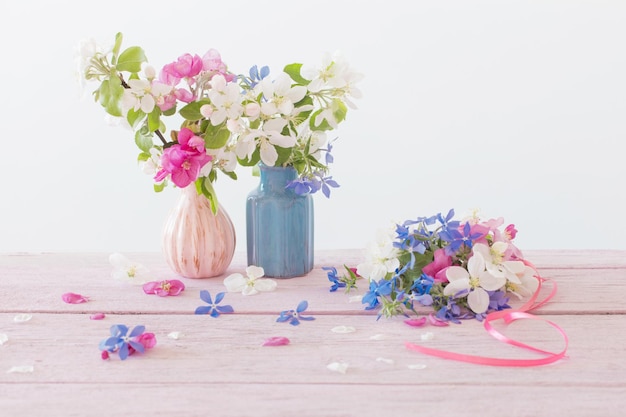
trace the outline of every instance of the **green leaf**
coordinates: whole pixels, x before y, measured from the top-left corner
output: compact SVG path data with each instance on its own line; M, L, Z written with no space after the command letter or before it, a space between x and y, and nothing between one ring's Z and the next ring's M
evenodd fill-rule
M210 104L209 100L203 99L205 100L201 100L189 103L179 110L180 115L187 120L194 121L200 120L204 117L200 112L201 107L206 104Z
M234 180L237 180L237 176L235 172L233 171L224 171L222 170L223 173L229 177Z
M140 130L135 133L135 142L138 148L149 155L150 150L153 146L152 131L148 135Z
M205 132L205 146L210 149L218 149L223 147L227 142L230 137L230 131L226 128L226 124L224 123L218 126L214 126L209 123Z
M218 212L218 203L217 196L211 182L208 178L204 177L205 178L198 178L195 183L197 191L208 199L213 213L215 216Z
M141 67L142 63L148 61L142 48L137 46L133 46L128 48L121 53L118 59L116 67L119 71L127 71L133 73L137 73L141 71Z
M286 73L298 84L306 86L311 82L301 76L301 71L302 63L294 63L285 66L283 70Z
M278 157L274 165L275 166L281 166L286 163L290 159L292 151L292 148L284 148L279 146L275 146L276 152L277 150Z
M112 75L111 78L105 79L98 90L97 96L98 96L100 104L105 108L106 112L113 116L120 117L122 116L122 112L120 103L124 90L118 77Z
M137 158L138 162L144 162L150 159L150 154L146 152L141 152L138 156Z
M165 181L164 181L160 183L155 183L153 186L155 192L159 192L163 191L166 186L167 186L167 182Z
M255 166L259 163L260 159L260 151L257 147L253 153L251 158L249 160L246 156L246 159L238 158L238 162L243 166Z
M135 110L131 108L128 112L126 116L128 123L133 127L131 128L136 129L145 119L146 115L143 111L139 110L135 111Z
M160 115L161 114L160 109L156 106L155 106L153 111L152 112L148 114L148 127L151 132L153 132L160 129L161 128Z
M112 57L111 62L114 66L115 65L121 46L123 38L122 32L118 32L115 37L115 42L112 51Z
M347 109L348 111L346 104L341 100L337 98L333 100L333 114L337 122L338 123L339 123L345 120L347 113Z

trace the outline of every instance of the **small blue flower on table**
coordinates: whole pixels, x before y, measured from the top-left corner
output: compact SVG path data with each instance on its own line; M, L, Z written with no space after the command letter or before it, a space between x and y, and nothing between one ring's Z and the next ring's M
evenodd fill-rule
M311 316L304 316L300 315L308 308L308 302L305 300L300 302L295 310L286 310L282 311L276 321L279 322L290 322L288 323L295 326L300 324L300 320L308 321L315 320L315 318Z

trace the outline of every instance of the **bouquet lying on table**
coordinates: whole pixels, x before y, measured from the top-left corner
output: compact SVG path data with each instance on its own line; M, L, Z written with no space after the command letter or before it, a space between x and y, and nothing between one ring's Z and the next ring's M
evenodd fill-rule
M417 306L429 306L435 311L429 318L435 322L458 322L462 319L475 318L481 321L488 313L508 308L511 295L521 299L532 295L538 287L539 279L536 271L513 243L517 231L512 224L505 226L502 218L483 221L475 214L461 221L454 219L454 210L450 210L445 216L440 213L430 217L422 217L397 224L368 248L367 259L355 268L345 267L347 274L339 277L335 267L324 267L332 284L331 292L344 287L347 292L356 287L357 279L363 277L369 281L369 288L361 300L367 310L380 309L379 318L400 315L418 314Z

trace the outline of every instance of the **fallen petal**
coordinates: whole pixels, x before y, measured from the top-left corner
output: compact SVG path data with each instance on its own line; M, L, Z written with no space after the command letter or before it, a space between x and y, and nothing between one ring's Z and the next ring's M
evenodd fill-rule
M408 365L408 369L415 370L419 370L424 369L428 366L424 364L410 364L412 365Z
M172 339L177 340L179 339L182 334L180 332L176 331L172 332L170 332L167 336Z
M0 333L0 345L2 345L8 342L8 336L6 334Z
M92 314L90 317L91 320L101 320L105 318L105 314L103 313L94 313L96 314Z
M280 346L287 345L291 342L288 338L284 337L270 337L263 342L262 346Z
M362 301L363 296L361 295L350 296L348 302L351 303L361 303Z
M431 340L434 338L434 334L432 332L429 332L422 334L420 337L422 341L426 341Z
M410 319L404 320L404 323L410 326L414 327L418 327L423 326L426 322L426 317L421 317L423 318L415 319Z
M378 334L370 336L369 340L383 340L387 337L383 334Z
M377 362L381 362L389 364L394 364L394 360L392 359L384 358L380 357L376 359Z
M29 373L34 371L34 367L31 365L24 365L22 366L15 366L11 368L6 372L8 373Z
M340 362L334 362L327 365L327 369L332 370L330 371L338 372L342 374L345 374L347 370L349 365L348 363Z
M62 296L62 300L67 303L70 304L75 304L84 303L88 301L89 301L89 297L83 296L79 294L68 292L69 293L64 293Z
M275 290L277 286L277 282L275 280L269 279L258 279L254 281L254 283L255 288L259 291L266 292L274 291Z
M239 292L243 291L247 284L247 279L243 277L243 275L239 273L233 273L224 279L223 282L229 292Z
M337 326L331 329L331 331L335 333L346 334L355 332L356 330L354 327L350 326Z
M431 324L435 326L440 326L440 327L449 325L449 322L442 320L441 320L437 318L431 313L428 317Z
M14 322L19 323L26 322L32 319L32 315L31 314L23 313L15 316L14 317Z

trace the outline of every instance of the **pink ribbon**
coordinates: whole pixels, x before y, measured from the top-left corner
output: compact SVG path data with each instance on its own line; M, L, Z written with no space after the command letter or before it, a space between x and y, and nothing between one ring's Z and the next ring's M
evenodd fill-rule
M542 354L544 358L534 359L508 359L471 355L455 353L426 347L407 342L405 344L408 349L433 356L448 359L478 364L496 366L529 367L549 364L565 358L568 345L568 338L565 332L554 322L540 318L528 312L538 308L548 302L556 293L557 287L556 283L552 281L552 290L543 300L537 301L543 283L549 281L535 274L539 284L535 292L525 304L518 309L512 310L508 309L489 313L484 320L484 327L491 336L502 342ZM559 352L551 352L543 350L507 337L492 326L492 321L503 320L506 325L521 319L541 320L554 327L564 340L564 348ZM525 260L524 262L536 271L535 267Z

